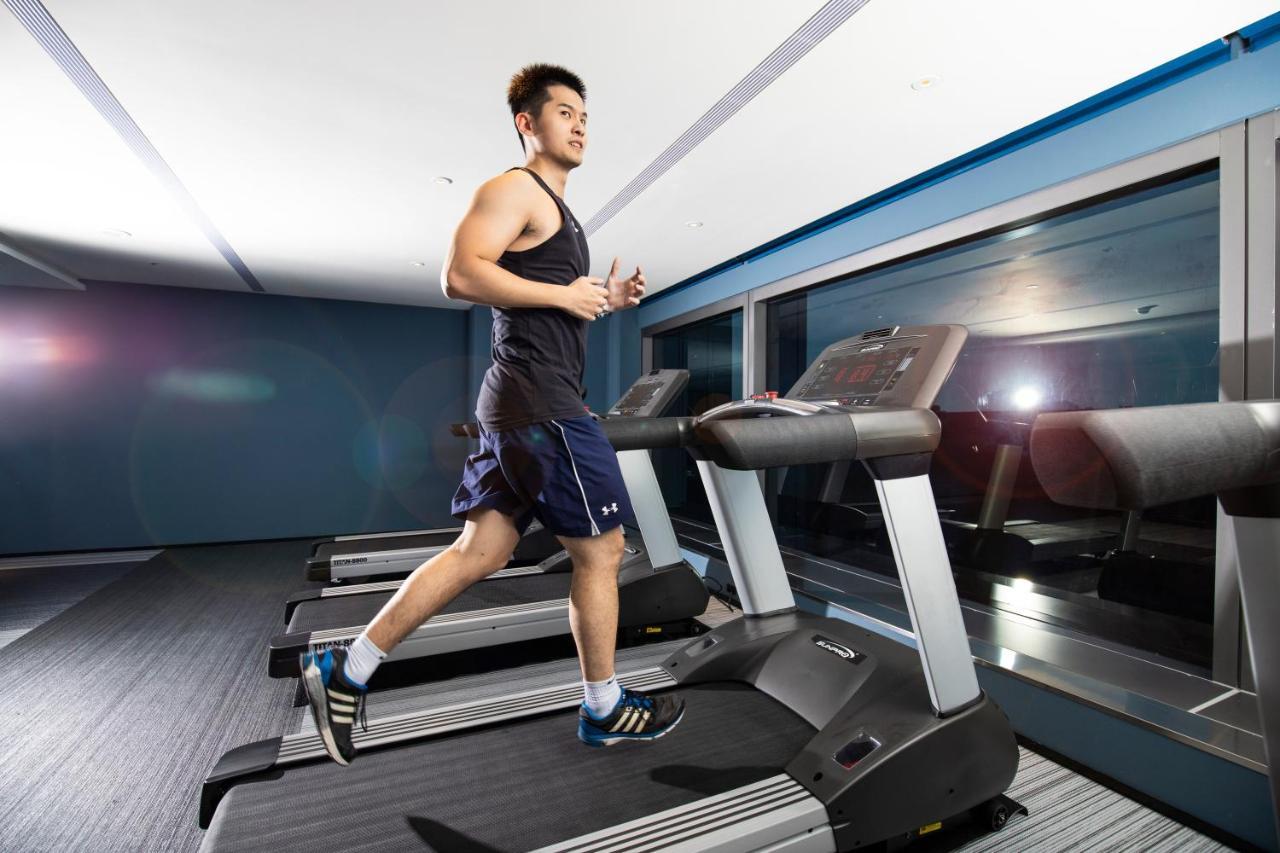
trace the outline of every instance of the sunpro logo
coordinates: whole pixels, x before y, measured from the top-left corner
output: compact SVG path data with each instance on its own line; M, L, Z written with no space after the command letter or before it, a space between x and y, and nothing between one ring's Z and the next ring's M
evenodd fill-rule
M825 650L854 664L860 663L866 656L865 654L852 649L821 636L814 636L813 643L817 646Z

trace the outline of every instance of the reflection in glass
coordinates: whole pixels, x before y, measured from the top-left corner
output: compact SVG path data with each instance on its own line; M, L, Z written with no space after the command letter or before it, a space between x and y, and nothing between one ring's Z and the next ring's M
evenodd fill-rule
M671 415L698 415L716 406L742 397L742 311L734 311L653 336L653 368L684 368L690 371L689 384L669 409ZM695 463L685 450L656 450L651 454L663 493L672 514L709 523L714 522Z
M1212 498L1148 510L1141 518L1062 507L1049 501L1034 477L1025 449L1030 425L1039 412L1203 402L1218 399L1218 172L1205 171L778 299L768 307L767 387L786 389L829 343L869 328L960 322L972 335L936 403L944 434L930 473L961 595L1201 666L1209 666L1213 596L1215 513ZM894 574L872 483L859 465L796 466L768 478L783 543L869 569Z

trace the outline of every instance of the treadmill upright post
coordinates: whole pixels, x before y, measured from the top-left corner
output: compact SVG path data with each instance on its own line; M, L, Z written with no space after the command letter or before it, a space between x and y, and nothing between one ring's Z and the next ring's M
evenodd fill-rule
M722 542L744 614L758 616L794 610L796 606L756 471L725 469L708 460L698 460L697 465Z
M678 564L683 560L667 508L647 449L620 451L616 454L635 516L651 565L657 569Z
M919 474L895 479L874 478L914 632L926 682L935 713L943 717L975 702L980 695L972 656L928 475Z
M1280 552L1280 518L1231 515L1231 520L1239 561L1240 596L1252 662L1260 724L1263 736L1272 796L1273 819L1276 827L1276 838L1280 841L1280 571L1276 565L1275 555ZM1275 499L1280 506L1280 495Z

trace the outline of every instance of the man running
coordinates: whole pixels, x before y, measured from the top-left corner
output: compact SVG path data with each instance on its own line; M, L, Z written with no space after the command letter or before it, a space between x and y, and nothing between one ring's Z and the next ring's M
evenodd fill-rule
M476 411L482 430L480 450L468 458L451 511L466 524L454 544L418 568L349 648L303 654L303 679L317 727L330 755L342 765L353 759L352 725L362 715L367 683L380 662L400 641L474 583L503 567L528 524L535 516L563 543L573 561L569 623L578 649L585 695L578 717L578 737L589 746L605 746L624 740L652 740L670 731L682 718L684 701L672 696L649 697L620 687L613 670L618 613L617 575L623 553L622 519L632 511L614 451L597 423L583 410L582 387L588 324L606 313L638 305L646 284L641 268L624 280L615 257L607 280L590 277L587 238L563 198L569 172L582 163L587 141L585 86L575 74L555 65L535 64L518 71L508 88L508 101L527 162L482 184L456 231L443 269L442 284L448 297L493 307L492 364L485 376Z

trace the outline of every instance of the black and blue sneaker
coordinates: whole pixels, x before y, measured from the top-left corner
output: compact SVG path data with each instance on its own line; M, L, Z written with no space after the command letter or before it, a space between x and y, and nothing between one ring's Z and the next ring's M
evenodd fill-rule
M339 764L348 765L356 754L351 737L354 723L359 720L362 730L367 730L365 711L366 686L349 682L344 673L347 651L343 648L304 652L301 659L302 681L317 729L327 752Z
M680 697L666 695L650 696L623 688L621 697L610 713L601 719L592 716L584 703L579 710L578 736L581 741L592 747L608 746L624 741L652 741L666 734L680 722L685 709L685 702Z

